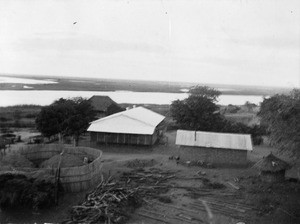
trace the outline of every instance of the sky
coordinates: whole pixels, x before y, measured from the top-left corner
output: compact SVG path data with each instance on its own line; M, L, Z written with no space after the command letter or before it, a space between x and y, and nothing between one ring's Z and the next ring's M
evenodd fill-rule
M171 81L228 84L257 85L267 86L300 87L300 0L179 0L57 0L0 0L0 73L87 77Z

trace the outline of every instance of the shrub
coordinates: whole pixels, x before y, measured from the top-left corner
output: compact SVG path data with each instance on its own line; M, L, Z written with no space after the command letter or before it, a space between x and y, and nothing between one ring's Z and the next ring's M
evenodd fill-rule
M11 120L11 119L4 117L0 117L0 122L6 122L10 120Z
M42 181L35 179L30 179L22 174L18 174L7 173L0 175L0 208L4 210L5 209L16 208L21 207L33 209L37 210L38 209L48 207L54 205L55 195L55 184L51 182Z
M36 118L37 116L37 114L35 113L28 113L30 114L26 114L25 117L26 118Z

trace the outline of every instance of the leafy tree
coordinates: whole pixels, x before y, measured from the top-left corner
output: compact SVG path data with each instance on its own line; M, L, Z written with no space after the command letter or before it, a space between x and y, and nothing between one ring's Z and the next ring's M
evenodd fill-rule
M300 89L295 89L288 94L289 95L279 94L275 95L269 98L264 100L261 105L261 109L259 113L261 120L262 124L266 125L269 133L270 139L271 144L277 146L279 149L292 152L299 156L300 142Z
M248 101L246 101L244 105L246 108L248 112L254 112L252 111L256 108L254 107L257 107L257 105Z
M260 145L263 141L263 140L262 136L265 135L265 129L263 126L257 125L251 126L251 127L239 122L231 122L227 120L224 119L222 123L221 127L219 131L221 132L230 133L236 133L247 134L251 134L252 140L254 145Z
M194 86L189 92L189 97L183 100L177 100L172 102L170 110L173 118L180 127L186 129L191 130L214 131L218 130L222 121L222 117L218 112L219 108L215 103L220 94L218 90L205 86Z
M72 114L73 114L73 104L62 98L50 105L42 108L36 119L36 122L37 128L44 136L49 137L58 134L64 135L65 134L65 124L66 124L65 120Z
M94 120L96 114L93 107L90 102L90 101L82 99L83 98L77 98L75 102L75 112L67 121L67 125L66 129L68 134L73 136L75 141L75 144L77 147L80 135L86 131L88 127L90 122Z
M212 131L217 132L236 133L251 134L254 144L260 144L262 141L263 129L259 126L248 127L248 126L241 123L237 123L226 120L224 116L220 115L219 108L216 104L217 99L221 93L214 89L207 87L196 86L189 91L189 97L183 100L177 100L172 102L170 111L173 118L176 122L179 127L184 129L191 130Z
M61 98L50 105L42 108L41 112L37 115L36 122L37 128L44 136L49 137L58 134L62 136L70 135L74 137L75 145L78 145L78 141L81 134L88 128L89 122L93 120L95 116L95 112L92 106L88 100L81 98L65 99Z
M209 99L210 100L213 102L217 102L217 98L221 95L221 92L213 88L211 88L207 86L201 86L197 85L197 86L191 88L188 93L189 93L189 95L205 98Z

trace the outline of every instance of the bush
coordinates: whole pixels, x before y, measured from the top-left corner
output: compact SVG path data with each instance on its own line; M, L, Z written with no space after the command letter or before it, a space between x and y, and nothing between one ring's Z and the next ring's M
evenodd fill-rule
M6 209L19 208L19 207L28 208L36 210L41 208L45 208L54 205L55 199L55 184L51 182L42 181L35 179L31 179L22 174L5 173L5 174L0 175L0 208L4 210Z
M37 116L37 114L35 113L30 113L26 115L25 114L25 118L36 118Z
M170 122L167 126L167 131L178 130L180 128L179 125L174 122Z
M252 141L254 145L261 145L263 142L263 137L261 136L255 136L257 137L252 137Z
M255 125L251 127L248 126L242 123L236 123L228 121L224 121L225 124L224 125L221 131L222 132L234 133L247 134L251 134L252 140L254 145L259 145L263 143L263 139L262 136L266 134L266 128L263 126Z
M6 122L11 120L13 120L5 117L4 117L0 117L0 122Z
M18 128L35 128L35 123L27 122L19 122L17 123L1 123L0 126L1 124L1 128L9 128L13 127Z
M279 149L284 151L288 151L297 156L299 156L300 140L299 141L300 125L300 89L295 89L288 94L275 95L267 99L265 98L261 105L261 109L258 115L261 117L261 121L268 127L270 143L275 146Z
M233 114L237 113L240 109L240 107L230 104L225 108L227 109L225 109L227 113L233 113Z
M280 204L273 196L265 195L265 196L261 198L258 200L257 209L259 210L259 214L269 214L273 212Z

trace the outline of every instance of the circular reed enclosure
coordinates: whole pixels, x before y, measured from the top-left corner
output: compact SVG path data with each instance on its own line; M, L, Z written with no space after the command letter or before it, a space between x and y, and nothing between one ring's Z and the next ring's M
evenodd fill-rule
M86 190L95 185L101 178L101 174L100 174L102 166L101 158L102 156L102 151L98 149L91 148L85 147L73 147L65 146L57 144L49 144L45 145L38 145L25 147L20 150L21 155L25 156L29 160L37 164L54 156L61 153L64 150L65 153L88 157L91 162L82 166L72 167L68 167L60 168L60 180L63 187L66 192L77 192L81 191ZM52 168L40 168L37 170L42 170L52 175L54 175L58 167Z

